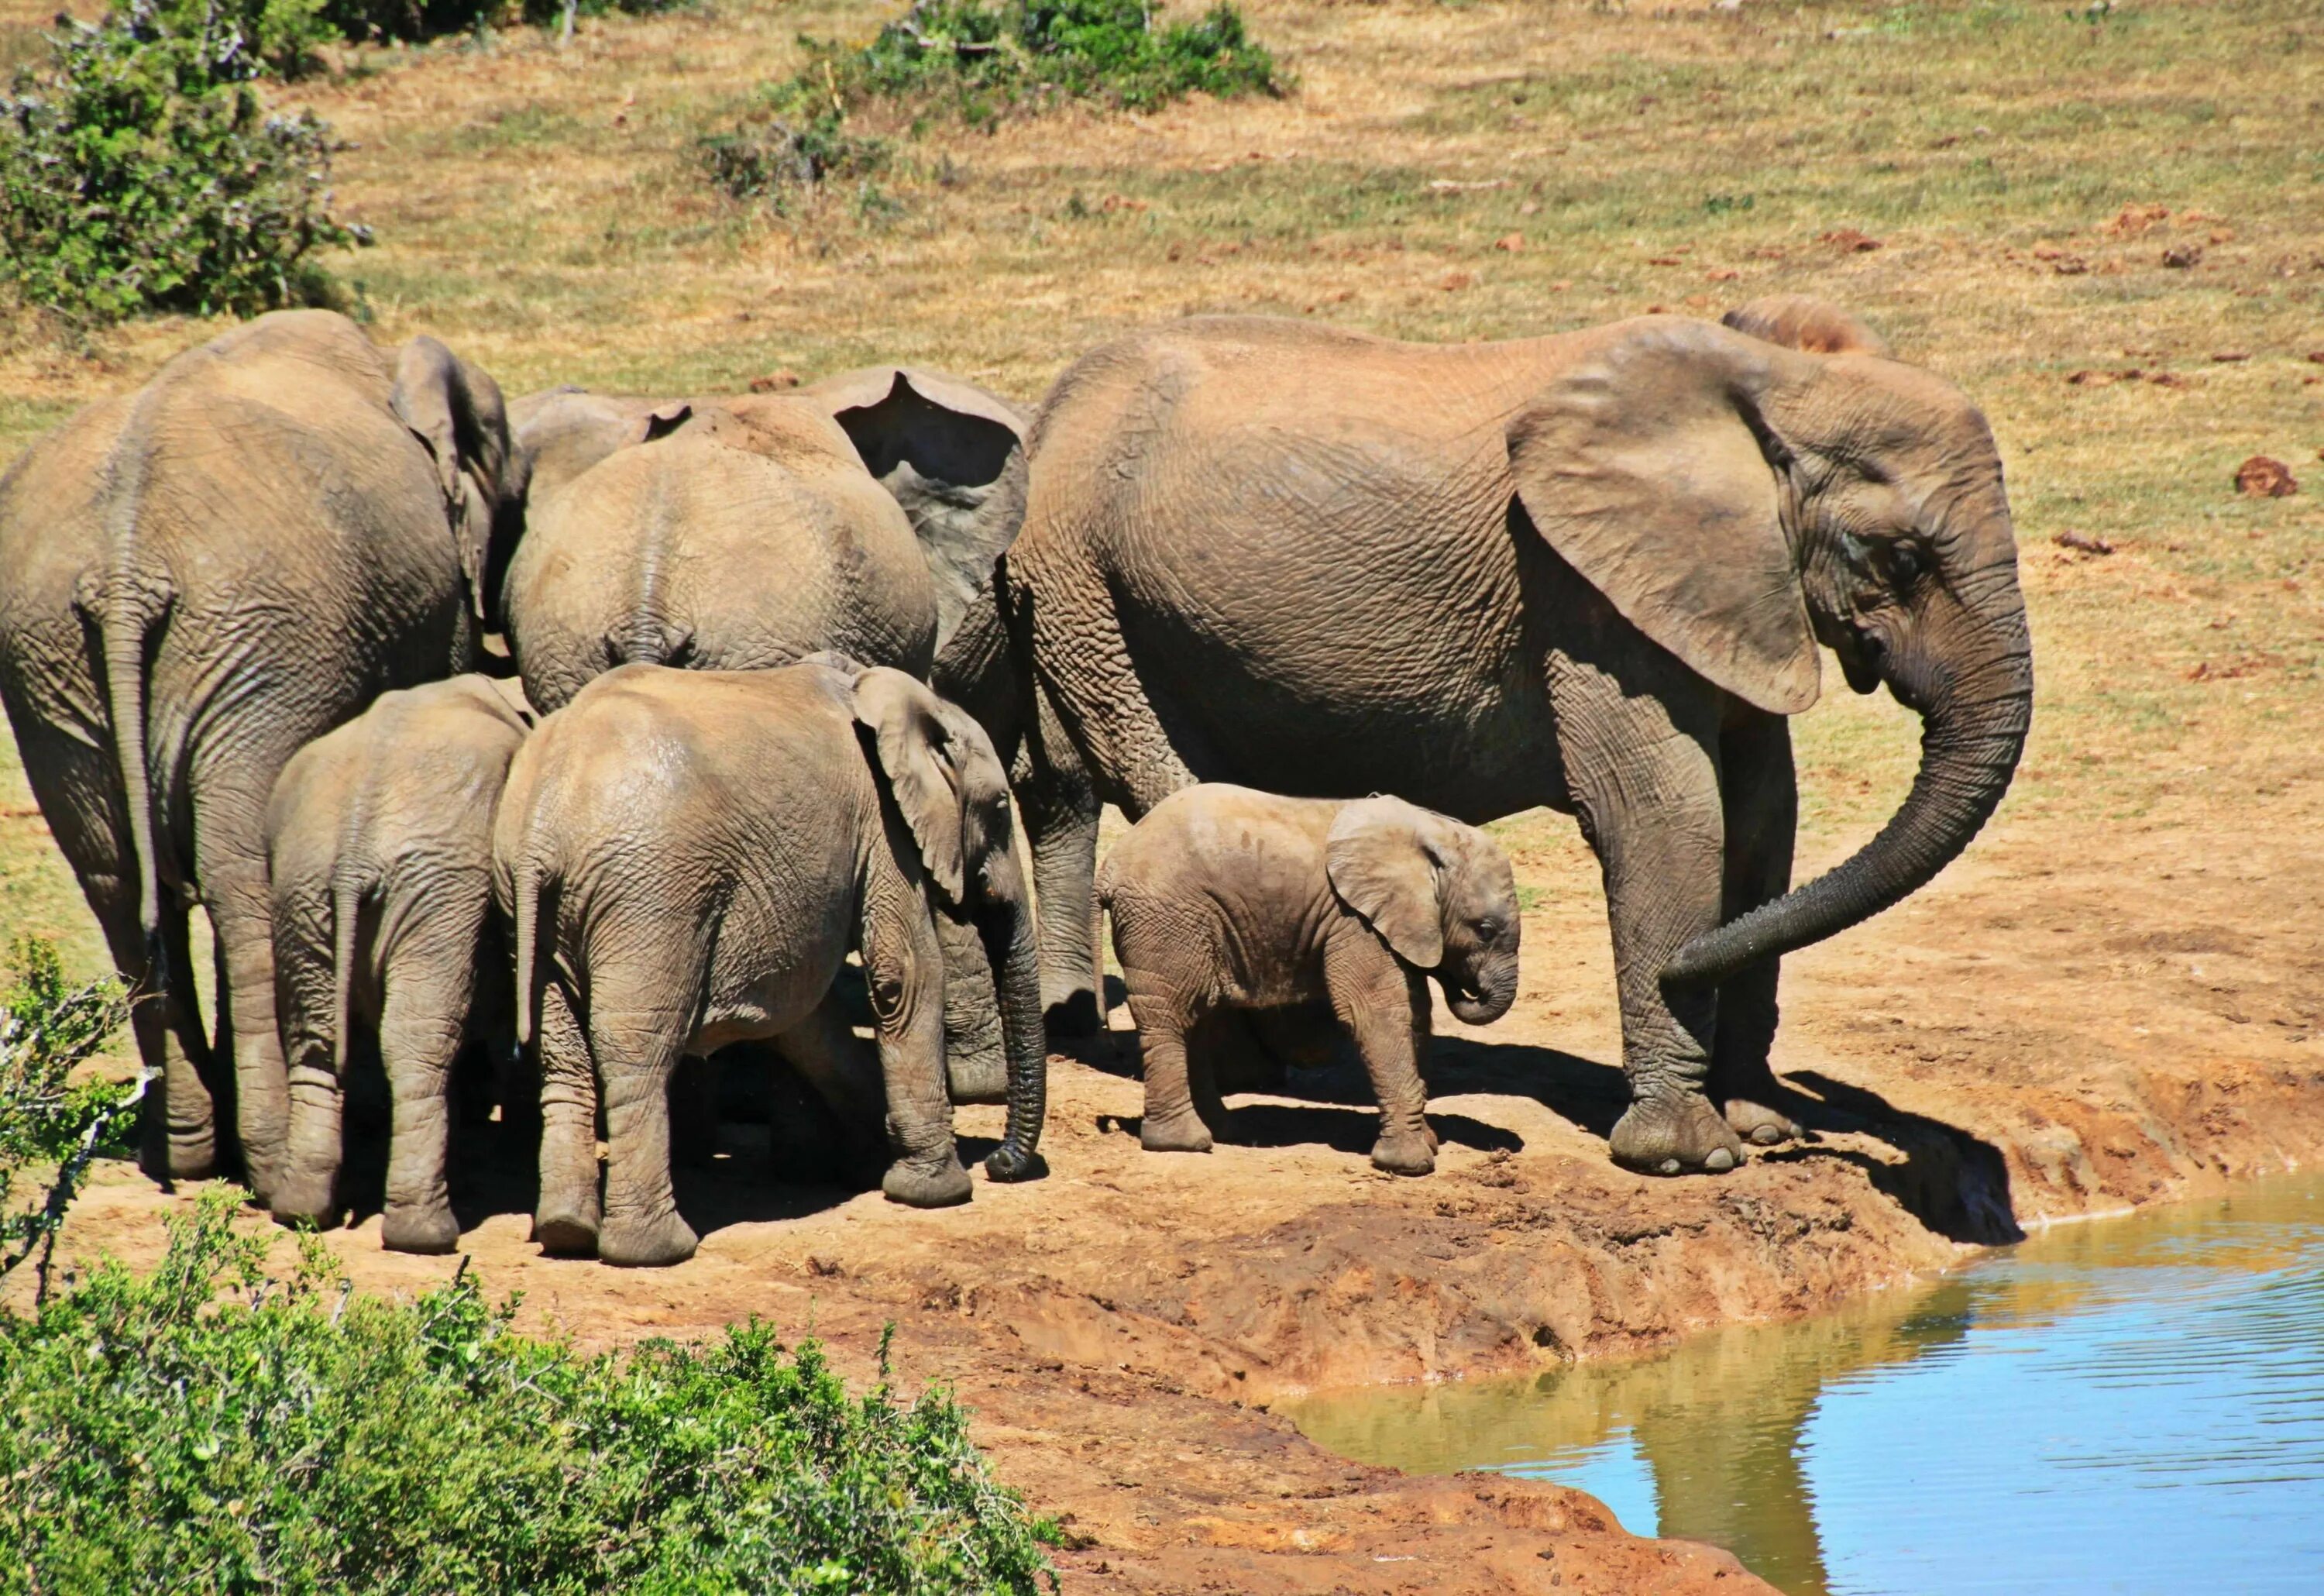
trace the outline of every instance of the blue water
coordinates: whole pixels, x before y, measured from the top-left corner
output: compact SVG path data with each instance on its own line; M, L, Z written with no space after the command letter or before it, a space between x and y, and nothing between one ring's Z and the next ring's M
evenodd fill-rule
M1532 1378L1331 1394L1303 1402L1291 1415L1319 1443L1343 1454L1426 1472L1480 1467L1554 1480L1598 1495L1630 1529L1721 1544L1791 1596L1944 1596L1949 1593L2324 1592L2324 1181L2303 1177L2220 1201L2055 1229L1933 1284L1801 1324L1715 1331L1652 1362L1572 1367Z

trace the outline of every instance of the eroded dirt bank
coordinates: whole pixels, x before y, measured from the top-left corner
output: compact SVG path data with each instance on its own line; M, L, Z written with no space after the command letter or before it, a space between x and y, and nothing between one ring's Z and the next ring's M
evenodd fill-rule
M769 1183L761 1130L733 1125L718 1167L681 1187L705 1242L696 1260L667 1272L629 1272L536 1257L513 1185L470 1195L463 1245L492 1287L524 1291L527 1319L559 1322L589 1344L705 1334L749 1314L831 1342L852 1374L867 1372L881 1324L893 1320L903 1381L954 1381L1004 1477L1067 1524L1078 1545L1059 1558L1070 1590L1266 1591L1729 1591L1757 1587L1723 1552L1631 1537L1582 1494L1480 1476L1424 1481L1348 1463L1305 1442L1268 1405L1313 1386L1477 1374L1643 1350L1714 1322L1802 1315L1953 1263L2024 1224L2191 1194L2324 1154L2324 964L2314 921L2324 878L2310 827L2292 826L2238 855L2190 863L2180 838L2125 826L2104 854L2065 848L2049 826L1994 839L1900 911L1794 962L1778 1056L1816 1139L1722 1177L1650 1180L1611 1168L1600 1139L1620 1105L1601 918L1549 833L1521 867L1560 886L1528 918L1526 996L1502 1025L1446 1040L1434 1076L1441 1168L1421 1181L1374 1175L1360 1078L1320 1074L1296 1098L1238 1100L1238 1144L1204 1158L1142 1155L1130 1129L1140 1103L1126 1032L1054 1065L1049 1177L940 1214ZM75 1216L69 1248L151 1259L170 1199L115 1167ZM393 1291L442 1278L454 1263L380 1253L375 1218L337 1241L360 1286ZM999 1130L999 1110L964 1111L972 1153Z

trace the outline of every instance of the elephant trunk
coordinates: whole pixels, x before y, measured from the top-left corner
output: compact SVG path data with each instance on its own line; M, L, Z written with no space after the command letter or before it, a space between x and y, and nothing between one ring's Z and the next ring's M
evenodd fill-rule
M1800 949L1878 914L1923 885L1961 852L1990 816L2007 789L2029 733L2034 678L2022 604L2013 603L2006 614L1987 624L1985 647L1972 667L1909 674L1901 669L1888 678L1900 697L1924 709L1922 760L1913 787L1888 825L1858 852L1821 877L1685 944L1662 972L1667 983L1716 983L1755 964Z
M1047 1039L1041 1000L1034 918L1020 889L980 913L979 923L996 976L1007 1067L1008 1115L1003 1142L984 1162L988 1176L998 1181L1017 1181L1038 1176L1044 1167L1037 1150L1046 1115Z
M1513 955L1504 959L1496 959L1483 967L1482 976L1471 990L1456 990L1448 985L1445 991L1448 1008L1458 1020L1466 1025L1480 1026L1492 1023L1503 1017L1513 1004L1517 992L1517 961Z

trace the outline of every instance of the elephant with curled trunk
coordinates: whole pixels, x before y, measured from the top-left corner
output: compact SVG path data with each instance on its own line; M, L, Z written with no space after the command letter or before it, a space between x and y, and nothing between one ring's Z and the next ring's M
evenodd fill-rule
M381 696L365 713L300 750L279 778L267 815L275 963L289 1093L286 1157L270 1204L277 1220L337 1222L346 1070L359 1049L375 1048L392 1106L382 1241L389 1250L447 1252L457 1238L446 1176L454 1062L467 1041L484 1041L503 1060L514 1047L508 940L493 900L492 826L509 767L533 719L514 682L469 674Z
M1657 1173L1730 1168L1744 1147L1795 1135L1768 1067L1780 957L1876 914L1930 881L1977 833L2006 791L2029 728L2034 671L2000 461L1984 417L1956 388L1921 369L1854 346L1812 354L1773 340L1798 318L1767 317L1769 336L1661 316L1524 342L1430 347L1262 318L1188 320L1123 339L1082 358L1056 383L1033 426L1026 519L990 603L966 622L937 675L1010 747L1028 733L1059 770L1137 816L1198 780L1325 798L1387 791L1473 822L1545 804L1575 815L1604 872L1632 1102L1610 1138L1621 1163ZM1787 720L1818 697L1820 643L1858 692L1882 686L1923 717L1923 761L1909 796L1880 835L1826 876L1792 888L1796 796ZM1083 827L1034 834L1051 990L1096 991Z
M300 747L361 711L378 693L468 669L476 660L494 540L517 526L503 402L491 379L427 337L383 351L337 314L302 310L265 316L176 357L140 391L90 405L32 447L0 483L0 687L32 787L124 973L144 996L133 1010L140 1055L162 1088L148 1098L146 1166L156 1176L199 1176L241 1159L263 1197L281 1154L286 1089L277 1025L264 813L278 774ZM189 963L189 916L198 900L216 930L220 1007L216 1044L203 1034Z
M1382 1117L1372 1163L1389 1172L1419 1176L1434 1169L1436 1139L1425 1122L1422 1064L1431 1036L1431 977L1463 1023L1487 1025L1504 1015L1517 994L1521 916L1508 859L1483 832L1388 796L1343 802L1292 798L1217 782L1188 788L1163 800L1109 853L1097 881L1140 1038L1146 1095L1140 1142L1148 1150L1207 1152L1223 1124L1222 1069L1240 1038L1217 1022L1222 1010L1311 1010L1320 999L1361 1054ZM1295 1033L1305 1015L1285 1016Z
M967 1200L972 1187L955 1150L945 1078L944 964L935 924L937 900L970 917L1000 974L1009 1064L1007 1137L985 1165L995 1179L1034 1175L1047 1076L1030 913L1013 852L1007 780L982 729L907 674L828 657L769 671L709 672L629 665L597 678L539 730L516 757L494 829L496 892L514 920L520 1038L539 1039L543 1128L536 1236L546 1248L628 1264L665 1264L689 1257L697 1240L673 1204L669 1085L680 1062L743 1039L770 1039L860 1130L884 1124L894 1158L881 1185L891 1199L927 1207ZM851 950L862 957L877 1041L876 1066L855 1037L833 983ZM602 1093L609 1150L600 1207L595 1116Z

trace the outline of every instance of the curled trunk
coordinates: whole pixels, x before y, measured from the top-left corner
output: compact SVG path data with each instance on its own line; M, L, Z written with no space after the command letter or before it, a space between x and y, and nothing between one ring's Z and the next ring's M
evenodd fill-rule
M984 1162L988 1176L998 1181L1031 1179L1045 1171L1037 1149L1046 1114L1047 1045L1041 1001L1034 918L1019 892L1015 900L996 903L980 912L978 921L996 977L1007 1068L1008 1116L1003 1142Z

